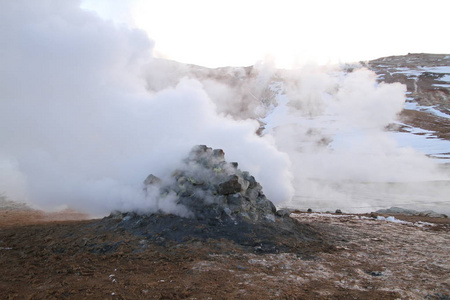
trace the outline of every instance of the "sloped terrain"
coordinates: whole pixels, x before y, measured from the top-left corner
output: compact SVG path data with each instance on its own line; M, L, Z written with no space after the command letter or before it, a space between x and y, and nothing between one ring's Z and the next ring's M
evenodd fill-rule
M418 54L410 54L402 56L394 56L381 58L369 61L366 66L376 72L379 76L379 80L388 83L399 82L407 85L407 92L409 99L417 102L421 105L433 106L443 113L450 113L450 55L446 54L428 54L420 53Z
M446 140L450 140L450 55L446 54L434 54L419 53L400 56L393 56L376 59L362 64L379 74L378 81L388 83L399 82L406 85L407 89L407 102L405 108L400 115L400 124L392 127L392 129L419 135L425 135L429 138L436 138ZM441 157L434 155L440 158L450 156L450 148L448 153L441 153Z

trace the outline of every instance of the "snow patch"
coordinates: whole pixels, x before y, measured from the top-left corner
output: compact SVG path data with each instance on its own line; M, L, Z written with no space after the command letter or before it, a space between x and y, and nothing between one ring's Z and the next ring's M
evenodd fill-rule
M420 67L424 72L439 73L449 73L450 75L450 66L437 66L435 67Z
M377 216L377 220L387 221L395 223L406 224L412 224L412 223L400 220L395 218L396 217L391 216L385 217L381 216Z
M415 102L407 101L405 104L405 109L410 110L414 110L418 111L427 112L435 115L441 117L446 118L450 118L450 114L447 114L440 111L435 108L435 106L422 106Z

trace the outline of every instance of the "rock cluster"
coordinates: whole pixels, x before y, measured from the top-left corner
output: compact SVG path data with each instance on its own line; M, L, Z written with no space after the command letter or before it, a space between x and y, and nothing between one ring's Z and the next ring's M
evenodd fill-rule
M221 222L238 222L242 220L254 222L263 220L275 221L276 217L288 217L290 212L284 211L277 212L272 202L266 198L259 183L247 172L240 171L236 162L229 163L225 161L225 154L223 150L210 148L204 145L198 145L193 148L181 167L172 173L171 181L165 184L158 178L151 173L144 182L146 190L153 186L159 188L161 194L176 194L177 204L185 206L189 211L191 216L197 219Z
M225 241L231 241L246 251L251 251L255 253L267 253L294 252L302 256L312 255L307 250L312 246L325 249L330 247L322 238L320 233L315 230L308 224L303 224L290 217L290 210L277 210L271 201L266 198L259 183L249 173L238 170L238 163L229 163L225 161L225 155L222 150L200 145L193 148L181 166L172 173L170 180L162 180L154 175L149 175L144 182L144 188L151 198L156 191L162 201L166 199L175 200L180 207L189 211L188 217L160 212L141 214L134 212L116 212L102 220L102 228L109 231L126 231L131 234L141 236L146 242L160 244L165 246L176 245L182 245L200 242L212 242L220 245Z

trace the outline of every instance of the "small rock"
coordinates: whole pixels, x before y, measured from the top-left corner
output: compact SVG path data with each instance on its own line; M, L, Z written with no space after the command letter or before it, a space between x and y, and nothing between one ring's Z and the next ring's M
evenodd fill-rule
M223 150L221 149L214 149L213 152L213 156L220 161L225 161L225 154Z
M267 214L263 216L265 217L265 219L271 222L275 222L275 216L272 214Z
M147 185L157 184L161 183L162 180L158 177L153 175L154 174L150 174L144 181L144 184Z
M372 276L377 277L382 276L383 274L382 272L378 271L367 271L366 273Z
M276 215L280 217L289 217L291 213L289 210L285 209L281 209L277 211L276 210Z
M230 175L230 176L227 181L220 184L219 183L218 190L218 194L222 195L226 195L233 194L240 192L242 187L240 183L239 184L239 179L237 175Z

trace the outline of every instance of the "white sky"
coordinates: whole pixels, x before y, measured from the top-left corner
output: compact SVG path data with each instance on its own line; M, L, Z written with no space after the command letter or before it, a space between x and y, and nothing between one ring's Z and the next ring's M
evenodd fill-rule
M307 62L326 63L343 61L347 62L372 59L384 56L405 54L409 52L450 53L449 25L450 1L442 0L414 1L410 0L372 0L368 1L342 0L261 0L257 1L249 0L129 0L82 0L82 7L96 11L104 18L144 29L155 43L154 55L179 61L211 67L228 66L246 66L268 57L273 57L279 67L290 67Z

